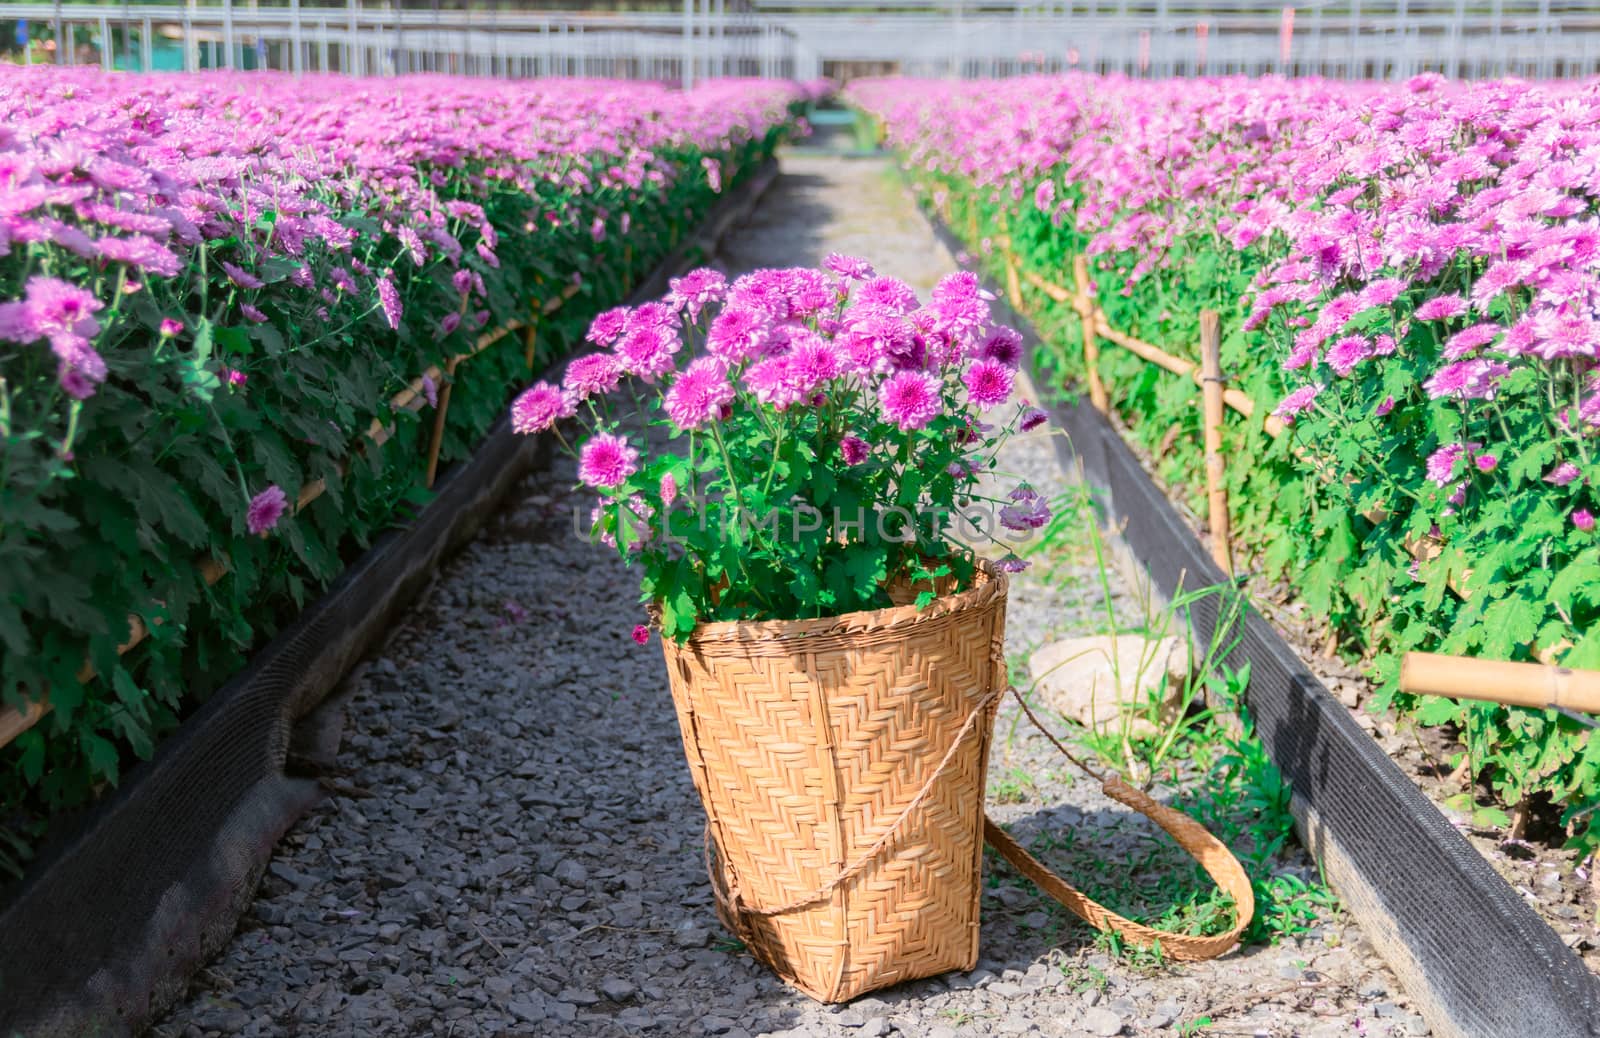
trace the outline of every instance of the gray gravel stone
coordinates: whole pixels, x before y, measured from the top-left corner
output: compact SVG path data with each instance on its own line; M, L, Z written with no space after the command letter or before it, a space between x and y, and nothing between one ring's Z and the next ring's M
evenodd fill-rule
M1120 1034L1124 1026L1123 1020L1117 1013L1105 1008L1091 1008L1082 1019L1082 1026L1092 1034L1106 1038Z

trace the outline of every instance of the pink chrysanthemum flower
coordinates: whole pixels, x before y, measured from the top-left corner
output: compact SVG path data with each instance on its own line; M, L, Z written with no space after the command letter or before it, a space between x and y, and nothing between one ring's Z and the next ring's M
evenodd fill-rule
M959 271L943 276L934 289L930 297L935 305L958 301L976 299L989 300L993 298L992 294L982 289L981 284L976 274L970 271Z
M650 635L649 628L643 624L634 626L631 635L632 639L636 644L643 645L648 642Z
M674 307L687 313L691 321L697 321L704 307L723 298L727 289L727 283L723 273L712 268L698 268L680 277L671 279L669 299Z
M879 307L899 313L907 313L917 308L917 298L915 292L902 281L888 276L876 276L863 283L856 293L855 300L857 306Z
M1461 361L1442 368L1425 381L1424 389L1430 398L1455 397L1462 399L1493 399L1500 379L1510 372L1509 366L1499 362L1480 358Z
M402 306L398 290L390 274L387 273L377 281L377 292L382 310L390 329L399 329L402 313Z
M601 489L610 490L620 485L636 472L639 452L623 437L607 433L601 433L592 437L581 449L578 470L578 477L584 484Z
M534 434L543 432L553 427L560 419L572 416L575 412L573 402L557 387L541 380L518 396L512 406L512 425L515 432L522 434Z
M172 318L163 318L159 327L159 333L161 337L168 338L174 337L182 333L184 326L182 322Z
M264 284L258 277L227 261L223 261L220 265L229 279L237 286L242 289L250 290L262 288Z
M1426 477L1437 485L1442 487L1450 483L1457 462L1482 444L1455 442L1442 446L1433 452L1426 461Z
M1007 496L1012 503L1002 507L999 514L999 520L1002 526L1013 531L1022 532L1040 529L1049 522L1051 513L1048 502L1029 485L1023 482Z
M846 464L852 466L859 465L869 457L872 447L863 439L853 434L846 434L839 442L840 455Z
M971 364L963 375L963 383L967 390L969 402L983 411L1002 403L1010 397L1013 387L1014 376L1012 369L997 361L981 360Z
M31 341L41 336L49 338L59 356L66 345L92 339L101 330L94 316L104 305L88 290L59 279L43 276L33 276L27 282L23 309L17 312L20 319L17 329L28 335L16 341ZM15 337L9 331L7 338Z
M1372 346L1365 337L1358 335L1342 337L1330 348L1326 356L1326 361L1336 374L1342 377L1349 375L1360 362L1372 356Z
M847 330L840 339L848 365L852 371L862 375L885 373L900 367L917 366L911 362L917 353L917 335L915 326L904 317L892 311L891 310L854 311Z
M692 362L674 382L664 397L663 408L679 429L697 428L719 417L723 405L730 403L735 395L734 387L728 381L725 368L718 358L704 357Z
M675 477L669 472L662 475L659 482L659 494L664 508L669 508L677 498L679 489Z
M883 382L878 395L880 409L886 419L897 425L900 429L908 431L925 427L942 409L942 383L937 377L917 371L905 370L897 373Z
M1544 481L1558 487L1566 486L1578 479L1580 475L1580 469L1572 462L1562 462L1543 477Z
M996 325L981 341L978 348L978 358L996 361L1014 370L1020 365L1023 341L1022 336L1014 330L1004 326Z
M1049 418L1048 412L1037 407L1026 409L1023 413L1019 425L1020 430L1024 432L1030 432L1045 424Z
M1311 408L1316 398L1324 388L1320 383L1302 387L1292 392L1282 400L1272 413L1286 422L1292 422L1297 416Z
M839 354L832 344L809 332L805 332L795 338L788 356L786 373L795 393L802 396L809 395L826 383L838 378L843 371Z
M713 320L707 334L706 348L709 353L722 359L730 365L736 365L759 356L768 341L769 335L768 319L763 312L739 308L725 308Z
M668 303L661 301L652 301L640 305L628 311L623 330L624 337L635 331L646 328L672 328L678 324L678 314Z
M674 329L654 324L642 324L626 333L616 348L616 355L624 371L650 384L675 369L674 358L683 345Z
M613 355L598 353L577 358L568 365L563 378L563 386L576 402L581 402L592 396L610 393L619 386L623 373L621 365Z
M1443 351L1444 357L1451 360L1459 359L1472 351L1493 341L1504 329L1499 325L1492 323L1481 323L1458 332L1446 341Z
M747 389L754 394L759 402L770 405L779 410L783 410L800 400L800 395L794 392L793 385L788 376L788 358L779 356L765 359L746 368L743 374L743 381Z
M875 276L875 272L872 266L867 260L838 253L831 253L824 259L824 266L830 271L844 280L865 281Z
M591 323L585 337L588 342L600 347L607 347L613 344L621 334L627 322L629 311L627 307L616 307L598 314Z
M1576 509L1571 514L1571 520L1577 529L1584 532L1590 532L1595 528L1596 522L1594 515L1588 509Z
M1009 553L992 564L998 572L1010 574L1022 572L1028 568L1030 563L1013 554Z
M1461 316L1467 312L1467 303L1460 295L1452 294L1433 297L1418 306L1415 312L1416 319L1423 321L1436 321L1449 319Z
M274 484L254 496L249 503L246 516L247 530L252 535L262 535L274 529L287 510L288 504L286 495L280 486Z

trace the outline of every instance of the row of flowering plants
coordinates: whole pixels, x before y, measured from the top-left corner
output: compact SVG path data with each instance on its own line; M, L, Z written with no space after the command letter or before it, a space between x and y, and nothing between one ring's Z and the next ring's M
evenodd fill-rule
M854 99L882 119L916 186L998 274L1003 242L1031 269L1065 283L1073 254L1089 255L1096 296L1113 325L1194 358L1198 310L1211 306L1224 314L1224 365L1231 380L1290 423L1290 434L1274 441L1255 423L1234 420L1227 432L1236 533L1255 570L1369 656L1381 687L1376 705L1409 709L1422 723L1452 725L1474 773L1512 805L1536 797L1554 804L1580 858L1600 843L1600 743L1558 714L1438 700L1413 702L1394 691L1398 653L1413 649L1600 668L1600 544L1594 532L1600 474L1600 322L1600 91L1591 85L1453 84L1432 75L1393 85L1274 79L1154 82L1072 75L1020 80L987 88L890 80L857 84ZM1113 349L1101 361L1121 421L1177 493L1195 499L1203 486L1195 389ZM1064 375L1083 373L1075 319L1040 308Z
M557 294L573 298L539 329L543 364L693 227L722 190L755 168L791 125L804 90L789 83L725 80L682 92L651 84L576 79L510 83L429 77L381 81L225 75L125 77L78 70L0 69L0 557L0 706L18 708L46 692L53 712L0 753L0 827L27 842L51 811L80 802L153 744L362 547L425 499L418 482L431 415L391 407L396 391ZM528 372L521 340L510 336L457 369L442 457L461 457L483 434ZM361 436L376 421L392 431L382 448ZM134 616L150 636L124 655ZM208 585L201 563L220 563L226 575ZM300 509L303 491L319 481L326 489ZM423 383L430 406L442 386Z

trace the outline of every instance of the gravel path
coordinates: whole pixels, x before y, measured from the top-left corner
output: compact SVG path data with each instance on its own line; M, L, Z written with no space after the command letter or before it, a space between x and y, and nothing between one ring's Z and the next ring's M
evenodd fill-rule
M574 509L588 510L565 461L524 486L492 526L447 566L377 659L350 676L344 782L374 795L330 798L286 837L236 938L193 984L188 1001L155 1028L158 1035L731 1036L1161 1035L1211 1015L1209 1034L1334 1035L1426 1034L1359 933L1344 920L1329 920L1317 936L1186 968L1136 969L1095 950L1089 935L1011 874L992 865L984 899L983 960L977 972L917 982L840 1007L823 1007L785 988L723 935L715 919L701 858L702 813L684 764L657 645L634 646L628 634L640 617L635 580L610 553L573 534ZM818 262L829 250L861 254L925 292L954 264L879 163L788 156L783 178L721 258L729 270ZM1114 863L1147 856L1148 832L1062 761L1003 713L991 771L992 811L1026 838L1045 830L1071 833ZM1104 622L1093 561L1068 548L1014 583L1008 638L1016 656L1053 637L1097 631ZM1045 439L1020 440L1002 462L1054 495L1067 487ZM1112 590L1121 616L1137 615L1137 596L1113 573ZM1283 868L1307 871L1298 855Z

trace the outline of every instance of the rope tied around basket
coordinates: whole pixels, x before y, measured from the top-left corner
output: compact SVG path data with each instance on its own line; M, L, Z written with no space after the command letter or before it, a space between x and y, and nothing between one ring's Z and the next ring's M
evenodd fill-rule
M1157 946L1175 961L1200 961L1220 956L1235 946L1254 915L1255 903L1251 880L1231 851L1199 822L1094 767L1066 747L1057 736L1043 724L1014 685L986 693L973 708L937 766L910 801L869 848L827 882L810 893L773 908L745 904L735 877L713 867L713 833L709 822L704 831L704 857L714 896L724 917L744 940L750 938L746 916L772 917L804 908L824 899L857 874L886 848L898 830L930 793L985 710L1008 689L1028 719L1071 763L1099 783L1104 794L1153 820L1177 842L1235 903L1235 925L1223 934L1200 936L1158 930L1127 918L1101 905L1049 869L985 814L983 840L1048 895L1097 929L1115 932L1136 945Z

